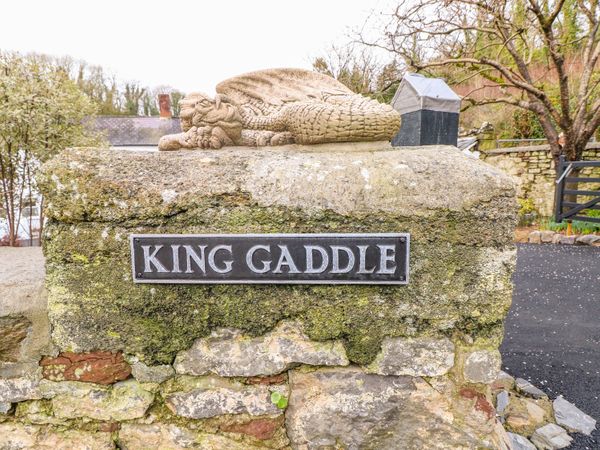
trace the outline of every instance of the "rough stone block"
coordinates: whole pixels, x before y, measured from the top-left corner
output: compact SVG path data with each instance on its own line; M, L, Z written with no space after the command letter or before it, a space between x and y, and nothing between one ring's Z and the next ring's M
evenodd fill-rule
M65 450L81 449L92 450L111 450L115 448L110 432L88 432L76 430L72 430L56 429L48 426L26 425L15 423L0 423L0 448L5 449L33 449L37 450L42 449Z
M597 243L600 243L600 236L596 235L592 235L590 234L588 235L583 235L576 238L576 243L582 245L593 245Z
M32 363L37 363L42 353L51 352L50 337L50 330L47 312L47 296L44 286L44 261L40 247L15 248L11 247L0 247L0 377L17 377L25 374L26 370L18 370Z
M548 424L536 430L531 437L531 441L539 450L553 450L565 448L570 446L572 439L563 428L554 424Z
M536 429L549 420L544 409L533 400L525 398L513 397L505 413L505 423L508 429L516 433L530 436Z
M528 381L518 377L515 381L515 386L517 391L522 394L536 399L548 398L547 394L542 391L538 388L533 385Z
M0 415L4 415L8 414L11 410L12 408L12 404L9 402L0 402Z
M454 366L454 346L450 340L446 338L437 339L433 338L387 338L383 341L381 351L372 364L368 366L368 371L382 375L402 375L434 377L446 374Z
M596 427L596 420L586 414L574 405L566 400L561 395L553 401L553 407L555 415L556 423L564 427L569 431L583 433L589 436Z
M452 328L471 327L483 335L499 339L502 334L501 322L511 302L511 276L514 264L512 234L517 212L512 179L481 161L465 157L451 147L393 149L379 142L367 145L339 144L321 147L277 149L227 148L216 151L173 152L130 152L101 149L70 149L47 164L40 179L48 202L49 223L45 245L52 336L60 349L78 352L120 349L148 365L171 363L178 353L189 349L195 341L223 328L241 330L250 337L264 336L284 320L299 322L310 341L343 341L348 361L368 366L380 351L384 338L447 334ZM384 232L399 230L411 233L411 282L406 286L351 286L135 285L131 280L129 233L241 233Z
M142 418L154 399L154 394L143 389L134 379L117 383L110 388L86 383L70 382L61 382L52 387L54 396L51 401L55 417L68 419L87 418L105 421L118 421Z
M10 315L8 316L0 317L0 361L14 362L18 360L20 356L22 342L27 337L31 324L31 322L23 315Z
M501 356L499 350L477 350L468 355L464 363L463 374L466 380L473 383L491 383L497 379L501 364Z
M298 323L284 323L263 336L253 338L246 336L238 330L226 329L215 330L208 338L198 339L190 350L181 352L177 355L174 365L177 374L204 375L210 373L228 377L241 376L264 376L278 374L298 364L321 366L344 366L349 364L342 342L313 342L306 336Z
M332 368L308 372L294 370L290 372L290 386L293 393L286 415L286 427L288 436L297 448L399 448L430 448L431 443L442 442L448 448L500 447L491 425L481 418L474 430L463 424L460 429L453 424L454 417L449 406L447 397L441 395L422 379L405 376L383 376L365 373L355 368Z
M509 374L501 370L497 374L496 380L491 384L492 391L505 390L513 390L515 383L515 379Z
M44 378L53 381L79 381L100 384L111 384L128 378L131 373L131 367L124 359L122 353L100 352L91 352L78 354L70 352L64 352L55 357L43 357L39 365L43 367L42 374Z
M525 437L518 434L508 432L508 436L513 450L537 450L535 446Z
M158 449L181 450L192 448L198 448L210 450L218 450L222 449L233 450L253 450L257 447L247 443L235 441L224 436L199 432L178 425L157 423L151 424L144 424L124 423L119 432L118 442L121 448L125 450L139 450Z
M541 243L552 243L554 237L556 233L556 232L549 230L543 230L545 231L541 231L540 236Z
M129 361L131 365L132 373L133 377L140 383L157 383L159 384L171 378L175 375L175 371L173 367L169 365L163 365L149 366L143 363L136 358L130 358Z
M529 234L528 238L528 242L534 244L540 244L541 242L541 232L539 231L533 231Z
M188 418L197 419L206 418L228 414L249 414L254 416L278 414L282 412L274 403L271 398L272 392L277 392L287 398L289 397L288 385L246 385L234 380L212 376L207 377L176 379L174 386L184 385L183 390L164 393L165 403L174 414Z
M16 378L4 379L0 378L0 402L14 403L29 400L42 398L42 394L39 389L39 384L37 380L29 378Z

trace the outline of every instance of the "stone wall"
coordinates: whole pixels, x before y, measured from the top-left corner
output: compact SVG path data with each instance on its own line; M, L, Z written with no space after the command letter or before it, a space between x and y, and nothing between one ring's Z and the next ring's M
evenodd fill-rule
M43 182L50 220L45 234L46 280L53 346L38 351L37 362L26 370L2 374L0 381L0 448L107 448L298 449L327 448L508 448L504 431L496 418L489 384L497 380L504 318L510 305L514 259L512 235L517 213L512 180L501 172L450 147L395 149L377 142L366 146L345 144L323 146L163 153L84 149L68 150L46 165ZM352 232L411 232L410 282L407 286L279 285L137 285L132 282L128 238L129 233L250 233Z
M513 177L516 185L518 198L531 201L540 216L548 217L552 216L554 208L554 198L556 174L554 162L547 146L536 146L531 148L525 147L490 150L482 152L481 157L485 162L501 169ZM592 143L583 155L583 160L600 160L600 145ZM582 174L600 177L600 169L585 169Z

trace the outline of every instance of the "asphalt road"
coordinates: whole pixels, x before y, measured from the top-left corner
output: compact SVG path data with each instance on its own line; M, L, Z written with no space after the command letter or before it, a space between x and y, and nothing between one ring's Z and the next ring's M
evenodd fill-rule
M514 285L513 303L506 322L505 337L501 350L503 357L504 370L516 377L525 378L546 392L552 399L561 394L569 401L597 420L600 429L600 251L599 247L519 244ZM597 428L591 438L577 433L570 449L600 449L600 432Z

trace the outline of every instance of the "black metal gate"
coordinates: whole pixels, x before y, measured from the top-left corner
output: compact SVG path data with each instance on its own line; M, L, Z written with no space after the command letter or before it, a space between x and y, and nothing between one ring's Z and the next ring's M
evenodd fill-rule
M555 204L555 221L559 223L564 220L579 220L589 222L600 223L600 217L591 217L585 214L592 210L600 210L600 189L581 189L581 185L587 186L591 183L600 183L600 177L580 176L571 176L575 168L581 170L588 168L600 168L600 161L566 161L565 156L560 156L558 171L558 177L556 181ZM578 197L586 197L585 201L579 202ZM571 189L569 185L575 185L577 189Z

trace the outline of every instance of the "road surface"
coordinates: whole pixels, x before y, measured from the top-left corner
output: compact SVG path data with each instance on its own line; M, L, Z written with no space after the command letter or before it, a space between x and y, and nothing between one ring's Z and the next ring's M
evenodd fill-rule
M525 378L544 391L553 399L560 394L600 422L600 251L599 247L519 244L512 306L506 322L505 337L501 350L503 357L504 370L516 377ZM596 430L590 438L577 433L571 449L600 449L600 431Z

